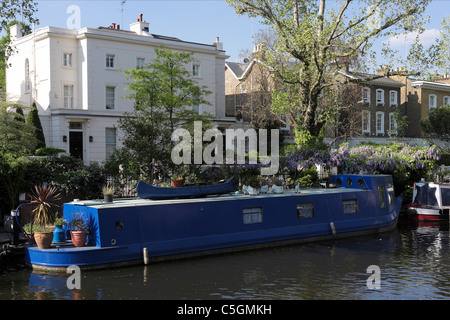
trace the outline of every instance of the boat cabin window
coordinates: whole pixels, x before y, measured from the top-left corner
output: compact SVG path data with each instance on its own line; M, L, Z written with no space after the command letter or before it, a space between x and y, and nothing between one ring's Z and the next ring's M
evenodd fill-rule
M301 204L297 204L297 215L299 219L308 218L313 218L314 216L314 203L299 203Z
M386 200L385 189L384 185L378 185L378 190L380 205L381 208L385 208L386 206Z
M243 220L244 224L262 223L263 218L262 207L255 207L251 208L244 208L243 211Z
M388 195L389 199L389 205L391 206L395 204L395 197L394 188L392 183L388 183L387 186Z
M343 210L344 214L349 214L358 213L359 211L358 203L357 199L351 199L349 200L343 200Z
M450 188L441 188L441 194L442 202L442 206L450 206Z

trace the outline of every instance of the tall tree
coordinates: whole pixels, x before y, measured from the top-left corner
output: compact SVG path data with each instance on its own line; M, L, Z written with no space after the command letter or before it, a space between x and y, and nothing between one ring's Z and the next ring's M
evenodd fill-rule
M26 123L31 125L33 126L35 131L35 135L38 141L37 146L36 144L36 149L42 148L46 146L44 133L43 130L42 126L38 113L36 102L33 102L31 107L26 118Z
M447 151L450 150L450 106L445 105L438 108L432 109L427 117L419 121L420 126L427 136L427 139L432 143Z
M2 91L2 97L3 101L6 97L5 93L6 85L6 78L5 73L8 66L7 59L11 53L10 42L10 27L20 22L16 21L18 20L13 20L8 23L6 27L6 34L0 40L0 87ZM28 34L32 32L30 26L22 22L21 23L23 36Z
M349 65L351 57L361 54L371 55L371 47L374 41L383 36L399 34L400 32L418 30L422 24L422 15L430 0L368 0L364 1L344 0L333 2L322 0L227 0L228 4L234 7L237 13L261 18L263 23L274 29L277 35L276 50L267 49L265 53L267 64L274 72L282 85L273 92L273 108L278 112L286 114L289 123L295 130L298 143L304 143L318 136L331 113L328 109L320 106L319 101L322 91L336 84L336 71Z
M198 106L211 104L205 99L210 92L206 86L200 86L186 67L195 62L193 54L173 51L163 48L157 48L155 51L156 57L143 67L124 71L131 81L128 88L132 93L125 97L135 101L135 110L120 120L120 128L123 132L123 146L118 155L122 157L122 163L126 159L136 167L135 173L150 177L154 169L154 163L158 163L158 168L167 173L173 166L171 159L171 151L173 147L171 136L174 130L180 126L190 127L194 121L207 121L212 117L208 114L199 114Z
M5 199L12 210L16 206L19 189L24 186L24 177L26 168L28 161L26 155L32 155L36 145L37 141L35 137L34 128L29 124L25 123L23 116L19 113L12 110L21 108L21 106L14 104L9 104L2 102L0 105L0 199Z

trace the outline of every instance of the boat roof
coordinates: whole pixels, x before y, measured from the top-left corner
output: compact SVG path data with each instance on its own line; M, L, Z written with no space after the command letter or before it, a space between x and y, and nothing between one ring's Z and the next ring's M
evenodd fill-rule
M120 198L111 203L104 203L102 199L90 200L77 200L67 203L74 205L94 207L99 209L104 208L138 206L158 205L167 204L194 203L192 202L207 202L242 199L249 199L273 197L282 197L316 195L321 195L339 193L366 192L368 190L352 188L310 188L306 189L302 189L299 194L293 190L285 190L282 194L267 193L256 195L234 194L228 194L203 197L199 198L179 199L153 200L137 198Z

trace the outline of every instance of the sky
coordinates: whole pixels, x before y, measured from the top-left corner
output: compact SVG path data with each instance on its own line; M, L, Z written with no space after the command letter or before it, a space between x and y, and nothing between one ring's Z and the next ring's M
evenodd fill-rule
M75 0L71 1L37 0L38 11L36 15L40 22L35 28L50 26L66 28L75 26L96 28L100 26L107 27L113 23L120 24L122 29L129 30L129 24L135 22L141 12L145 21L150 22L150 33L176 37L182 40L210 44L218 37L223 44L224 49L229 56L229 61L241 61L239 54L242 50L254 48L252 35L264 27L254 18L250 18L245 15L237 15L232 7L228 6L225 0L99 0ZM450 15L450 0L433 0L426 12L430 17L430 21L426 26L426 31L422 41L426 44L432 43L437 35L441 25L442 16ZM406 43L404 39L391 39L391 46L396 47L402 53L402 48L406 48ZM79 15L73 10L79 8ZM75 15L80 19L74 20Z

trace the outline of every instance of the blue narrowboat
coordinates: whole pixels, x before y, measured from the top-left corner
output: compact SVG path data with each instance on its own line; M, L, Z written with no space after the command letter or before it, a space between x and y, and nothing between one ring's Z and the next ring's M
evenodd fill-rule
M87 218L91 225L86 246L77 248L69 241L54 244L48 249L40 249L35 246L26 246L25 251L25 260L32 268L65 272L68 266L75 265L83 269L111 267L135 263L149 263L154 261L280 245L388 231L396 227L402 200L394 196L392 177L388 175L335 175L330 178L329 188L303 189L299 192L287 190L280 194L262 194L254 196L232 193L201 198L152 200L135 198L116 200L109 204L100 200L76 201L64 204L63 211L64 219L70 221L77 214Z

